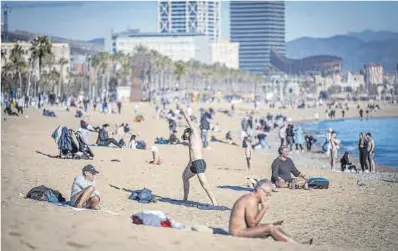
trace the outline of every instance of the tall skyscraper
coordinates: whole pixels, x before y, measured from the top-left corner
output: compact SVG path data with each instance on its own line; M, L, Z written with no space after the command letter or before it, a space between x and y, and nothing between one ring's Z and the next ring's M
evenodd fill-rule
M281 55L285 55L285 3L281 1L230 1L230 42L239 42L239 65L240 69L259 74L263 74L265 66L270 66L270 52L272 48Z
M220 0L212 1L205 1L201 0L195 1L160 1L158 3L158 31L161 33L202 33L209 37L211 41L217 41L220 36L221 20L221 5Z

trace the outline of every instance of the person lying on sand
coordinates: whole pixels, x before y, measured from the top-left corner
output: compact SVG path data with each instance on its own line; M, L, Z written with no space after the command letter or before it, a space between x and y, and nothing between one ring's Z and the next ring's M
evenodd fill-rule
M92 164L87 164L82 170L82 175L76 176L72 185L71 194L71 203L73 207L95 209L99 209L100 195L96 188L95 181L95 175L99 173Z
M183 136L182 135L183 140L189 140L189 162L183 173L184 199L186 202L188 198L190 184L189 183L189 179L196 175L198 176L200 183L210 199L214 206L219 206L212 191L211 190L206 178L205 172L206 168L206 163L202 156L202 143L201 134L199 128L195 122L191 118L187 116L184 110L181 110L181 114L183 115L185 119L188 124L189 128L185 129Z
M291 174L302 179L298 179L296 183L298 187L302 187L308 180L308 178L298 170L291 159L287 157L289 152L286 146L281 146L278 150L279 156L273 161L272 166L272 174L271 181L279 188L289 188L291 183L293 179L292 180Z
M277 241L296 243L298 243L283 232L278 226L284 222L280 220L270 224L259 224L269 208L269 203L272 191L272 183L267 179L263 179L256 184L254 191L239 198L234 205L231 212L229 224L229 230L232 236L251 238L266 238L270 236ZM313 239L312 239L306 243L308 244L312 244Z

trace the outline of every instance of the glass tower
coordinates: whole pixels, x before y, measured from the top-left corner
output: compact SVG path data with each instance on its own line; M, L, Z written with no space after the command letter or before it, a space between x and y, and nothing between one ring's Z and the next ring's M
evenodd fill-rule
M230 1L230 42L239 42L239 63L240 69L259 74L263 74L265 66L270 66L270 52L272 48L281 55L285 55L285 1Z
M163 33L201 33L206 35L212 41L217 41L220 36L221 16L220 18L221 8L220 0L214 1L205 1L201 0L197 1L168 1L158 1L158 32Z

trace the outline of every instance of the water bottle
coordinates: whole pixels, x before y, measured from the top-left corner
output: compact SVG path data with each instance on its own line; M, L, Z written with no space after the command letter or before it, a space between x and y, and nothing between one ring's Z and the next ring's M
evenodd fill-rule
M294 179L292 179L291 186L292 191L293 190L296 189L296 180Z

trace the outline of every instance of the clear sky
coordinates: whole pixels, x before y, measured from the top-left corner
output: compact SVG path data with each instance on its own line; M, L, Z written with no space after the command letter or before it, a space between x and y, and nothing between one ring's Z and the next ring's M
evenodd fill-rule
M128 28L137 28L145 32L157 32L157 1L109 2L82 2L58 2L54 5L50 2L2 2L14 7L9 15L9 30L17 29L74 39L88 40L93 38L104 37L106 31L112 28L116 31L122 31ZM377 31L386 30L398 32L398 2L308 2L288 1L286 5L286 41L305 36L318 37L326 37L369 29ZM229 39L229 1L222 1L222 36Z

